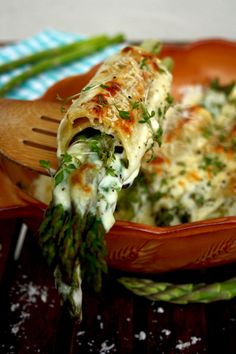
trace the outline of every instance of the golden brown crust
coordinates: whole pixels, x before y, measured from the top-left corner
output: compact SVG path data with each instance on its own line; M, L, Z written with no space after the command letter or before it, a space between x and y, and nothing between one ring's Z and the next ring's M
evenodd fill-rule
M152 143L152 139L153 131L158 128L158 113L150 120L149 124L140 124L143 120L144 106L148 113L158 108L164 112L168 103L166 99L170 91L171 80L172 78L169 72L162 65L157 55L148 53L139 47L130 46L125 48L119 53L107 60L99 69L95 76L82 91L78 99L75 100L69 109L61 123L58 135L58 157L65 153L76 135L88 127L92 127L106 133L114 136L123 146L130 164L131 174L137 168L140 161L143 156ZM154 129L149 127L155 120Z

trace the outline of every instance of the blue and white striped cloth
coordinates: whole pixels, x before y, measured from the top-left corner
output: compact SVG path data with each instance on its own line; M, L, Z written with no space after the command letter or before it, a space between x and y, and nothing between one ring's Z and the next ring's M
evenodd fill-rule
M52 85L59 80L69 76L86 72L93 66L102 61L116 52L123 46L119 44L117 45L113 45L99 52L81 59L70 64L58 67L38 75L28 80L18 87L9 92L5 97L25 100L28 99L34 99L39 97ZM51 29L48 29L36 34L31 37L12 45L7 46L0 49L0 64L43 50L70 43L76 40L83 39L85 36L67 33ZM14 76L27 69L27 64L25 66L3 74L0 74L0 87Z

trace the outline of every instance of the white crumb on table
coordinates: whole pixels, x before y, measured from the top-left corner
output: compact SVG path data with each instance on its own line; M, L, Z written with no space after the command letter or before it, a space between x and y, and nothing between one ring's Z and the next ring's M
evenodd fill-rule
M10 292L10 296L14 294L14 297L17 297L17 301L10 303L10 310L13 314L14 311L17 315L17 321L10 324L10 329L12 334L20 338L25 335L25 330L24 326L26 321L30 318L31 308L38 308L38 300L46 304L48 300L48 287L35 284L32 281L26 282L27 276L22 275L22 279L24 279L24 283L17 282L16 286L12 288Z
M178 340L178 342L175 347L178 350L183 350L192 346L193 344L194 346L197 342L201 341L201 338L195 336L191 336L189 341L185 341L185 342L181 340Z
M102 343L101 344L101 348L99 352L101 354L106 354L110 353L111 350L115 351L113 349L115 348L115 344L111 344L109 345L107 340L106 340Z
M144 331L140 331L139 333L134 335L135 338L141 341L144 340L146 340L147 335L146 334Z
M161 331L164 335L169 336L171 333L172 332L168 329L162 329Z

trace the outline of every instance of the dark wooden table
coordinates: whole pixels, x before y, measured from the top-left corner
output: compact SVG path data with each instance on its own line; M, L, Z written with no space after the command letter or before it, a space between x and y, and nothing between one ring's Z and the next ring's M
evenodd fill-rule
M26 237L22 251L18 260L14 260L15 247L22 221L18 219L0 220L0 350L0 354L21 353L43 353L47 354L56 353L121 353L163 354L176 353L207 353L236 354L236 299L218 302L206 305L201 304L177 305L161 302L155 303L134 295L122 287L116 280L117 273L112 271L105 281L102 293L98 296L85 289L83 315L83 320L80 325L71 319L66 310L60 304L52 275L42 258L37 242L37 236L28 231ZM190 280L205 281L212 281L226 279L235 275L235 264L215 269L158 275L160 279L186 281Z

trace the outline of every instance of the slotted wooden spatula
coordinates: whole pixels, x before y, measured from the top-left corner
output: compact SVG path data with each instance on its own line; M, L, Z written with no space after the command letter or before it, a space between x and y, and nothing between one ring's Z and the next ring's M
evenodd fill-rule
M39 172L41 168L39 162L41 159L50 160L54 168L56 167L56 137L58 125L62 117L62 115L59 103L53 102L48 102L43 100L35 101L22 101L6 99L0 99L0 148L1 154L11 160L13 160L24 166Z
M58 82L49 89L44 96L37 100L31 101L22 101L10 99L0 99L0 153L3 157L15 162L25 167L40 173L45 173L39 162L41 160L49 160L53 169L57 167L56 153L57 145L56 139L58 126L64 114L62 111L62 102L58 101L58 96L65 98L69 97L80 92L87 82L90 80L97 70L98 66L93 68L87 73L82 75L78 75L64 79Z

